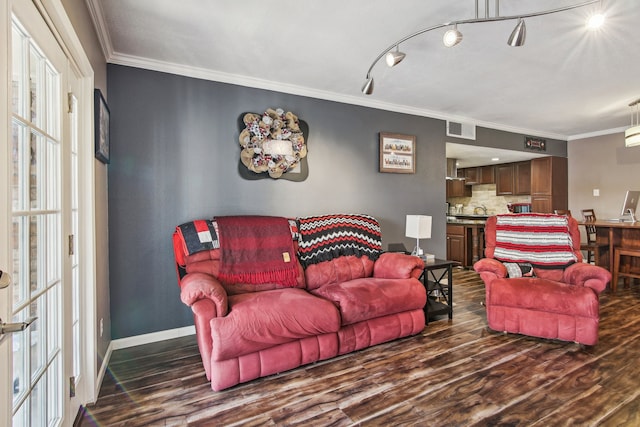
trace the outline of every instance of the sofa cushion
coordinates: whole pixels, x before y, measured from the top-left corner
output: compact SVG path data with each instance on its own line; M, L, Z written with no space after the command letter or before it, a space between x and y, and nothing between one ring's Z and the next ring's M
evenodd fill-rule
M213 276L217 278L220 270L221 257L220 248L207 251L203 251L186 257L186 273L190 274L195 273L205 273ZM227 283L221 282L222 285L229 295L251 292L257 292L288 287L277 283L265 283L260 285L240 283ZM297 283L295 287L300 288L305 288L305 273L302 267L295 257L297 268Z
M310 292L333 302L339 309L343 325L353 324L358 322L410 310L423 308L426 302L426 292L421 282L415 278L399 279L390 279L369 277L338 283L323 286Z
M374 269L374 262L365 256L361 257L353 256L343 256L333 260L311 265L306 268L304 272L307 289L312 290L328 284L336 284L360 278L371 277Z
M537 311L595 318L599 317L599 307L597 294L592 289L539 278L513 278L509 279L498 279L492 283L487 305L529 309ZM530 320L536 322L535 318Z
M211 319L211 330L213 342L212 359L218 361L253 353L277 345L306 337L339 331L340 323L340 316L334 305L330 302L312 295L302 289L288 288L235 295L228 297L230 312L227 316Z

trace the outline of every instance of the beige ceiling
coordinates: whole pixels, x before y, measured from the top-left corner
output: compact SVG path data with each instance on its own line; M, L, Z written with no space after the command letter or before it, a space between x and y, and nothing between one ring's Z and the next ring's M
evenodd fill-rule
M373 69L375 92L367 97L360 92L369 66L380 53L404 36L438 24L475 17L475 0L328 0L320 1L282 0L275 2L251 0L87 0L109 62L248 86L462 122L559 139L567 139L620 130L629 125L632 110L627 104L640 97L640 2L636 0L601 0L608 17L603 30L587 31L584 24L594 6L526 20L527 39L524 47L512 48L505 43L516 21L460 25L464 38L460 45L447 49L442 44L443 29L431 31L400 44L407 58L392 70L381 61ZM574 4L581 0L501 0L500 16L514 15ZM485 0L480 0L480 16L484 16ZM495 2L488 2L493 17Z

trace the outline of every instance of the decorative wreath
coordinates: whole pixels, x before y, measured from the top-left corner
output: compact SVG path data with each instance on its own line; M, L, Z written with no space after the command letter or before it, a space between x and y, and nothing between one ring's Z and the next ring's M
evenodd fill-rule
M296 167L300 161L306 156L307 150L303 134L300 128L297 116L280 108L274 110L269 108L261 115L253 113L244 114L243 121L246 127L240 132L239 141L242 148L241 155L241 162L251 171L257 173L268 172L271 178L279 178L285 173Z

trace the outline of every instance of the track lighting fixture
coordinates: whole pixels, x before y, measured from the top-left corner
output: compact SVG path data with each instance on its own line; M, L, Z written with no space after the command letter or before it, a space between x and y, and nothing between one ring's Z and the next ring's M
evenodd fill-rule
M385 56L387 64L391 67L395 66L405 58L406 54L399 51L399 44L415 37L440 28L453 27L446 31L443 37L444 46L452 47L460 43L463 37L461 32L457 30L458 25L484 23L512 20L518 21L508 40L508 44L515 47L523 46L526 38L526 31L525 18L530 18L557 13L591 5L599 2L601 7L602 0L590 0L575 4L541 11L509 16L499 16L499 0L495 0L494 16L489 15L489 0L485 0L485 17L479 17L478 10L478 4L479 0L475 0L476 6L475 18L459 20L436 25L418 31L402 38L380 53L372 63L366 74L366 81L362 88L364 94L369 95L373 93L373 80L372 71L375 65ZM604 21L604 15L601 10L590 18L588 24L588 28L598 28ZM640 134L640 123L637 127Z
M443 37L443 44L447 47L452 47L458 44L462 41L463 37L462 33L457 29L457 23L453 29L448 30Z
M396 51L391 51L387 53L386 58L386 62L389 67L393 67L399 63L405 58L406 54L402 52L399 51L399 47L397 45L396 47Z
M366 81L362 88L362 92L367 95L369 95L373 93L374 86L374 82L373 77L368 76Z
M519 47L524 45L526 37L526 29L525 22L522 18L518 18L517 24L510 36L507 43L513 47Z

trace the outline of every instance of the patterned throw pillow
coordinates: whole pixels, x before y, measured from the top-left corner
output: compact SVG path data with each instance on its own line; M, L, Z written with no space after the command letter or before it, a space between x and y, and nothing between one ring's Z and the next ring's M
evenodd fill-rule
M530 277L536 277L534 272L533 267L530 263L506 263L506 262L502 264L506 267L509 278Z

